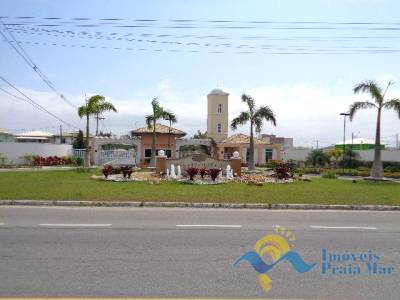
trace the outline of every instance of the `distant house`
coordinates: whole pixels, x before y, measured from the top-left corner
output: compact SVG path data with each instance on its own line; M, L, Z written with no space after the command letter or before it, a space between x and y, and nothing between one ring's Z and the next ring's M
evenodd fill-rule
M187 133L178 129L161 124L156 124L156 156L159 150L164 150L167 157L176 158L176 139L185 136ZM141 128L136 129L131 132L132 135L140 137L141 141L141 145L140 162L150 163L152 152L152 148L153 128L146 126Z
M29 132L25 132L18 134L15 135L15 141L21 143L31 142L32 143L51 143L54 135L52 133L41 131L27 131Z
M4 129L0 129L0 142L13 142L14 140L14 135L8 131Z
M346 148L351 149L355 151L371 150L375 148L375 141L371 139L363 138L353 138L355 139L350 139L345 141ZM335 144L335 148L338 149L343 150L343 141L342 141ZM381 143L380 147L383 151L385 149L385 145Z
M238 133L240 134L235 134L225 139L217 144L218 152L218 159L228 159L233 156L233 152L238 151L241 157L243 162L247 162L249 158L250 136L244 134ZM281 156L282 148L281 144L276 144L266 140L254 137L254 162L257 164L264 164L272 160L280 160L283 158Z

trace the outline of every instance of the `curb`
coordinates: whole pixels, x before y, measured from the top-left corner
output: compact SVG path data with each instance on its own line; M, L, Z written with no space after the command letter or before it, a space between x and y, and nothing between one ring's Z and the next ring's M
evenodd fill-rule
M276 210L280 210L284 209L291 210L354 210L377 211L400 211L400 206L380 205L335 205L313 204L274 204L252 203L202 203L180 202L157 202L135 201L75 201L53 200L0 200L0 206L50 206L73 207L156 207L179 208L215 208L238 209L253 209Z

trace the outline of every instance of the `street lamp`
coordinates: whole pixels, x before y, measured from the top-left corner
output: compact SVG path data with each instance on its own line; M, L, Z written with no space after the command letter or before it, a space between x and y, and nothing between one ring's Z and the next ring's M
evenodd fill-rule
M344 120L343 137L343 151L342 155L343 165L343 172L344 170L344 165L345 151L345 147L346 131L346 117L350 115L349 113L340 113L341 117L342 115Z

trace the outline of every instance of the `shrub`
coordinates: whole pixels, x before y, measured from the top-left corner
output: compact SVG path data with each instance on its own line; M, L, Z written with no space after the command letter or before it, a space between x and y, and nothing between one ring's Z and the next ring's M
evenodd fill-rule
M208 172L209 173L212 180L213 181L215 181L221 171L221 169L213 168L211 169L209 169Z
M66 165L71 163L71 159L63 157L54 156L44 157L39 156L35 156L33 160L33 165L36 166L49 166Z
M205 168L201 168L199 171L199 173L202 179L204 179L204 176L207 175L207 170Z
M82 166L84 162L83 158L79 157L75 157L73 160L73 163L78 166Z
M326 153L319 149L315 149L308 155L306 160L308 164L309 164L315 167L316 166L325 166L330 160Z
M194 176L198 174L199 170L198 169L193 167L190 167L186 169L187 174L188 174L191 181L195 180L194 179Z
M326 172L322 174L322 178L333 179L337 179L337 177L336 173L328 171L329 172Z
M102 172L105 177L106 178L113 173L113 167L110 165L105 165L102 170Z
M120 168L121 170L124 178L128 177L126 178L131 178L131 174L133 173L132 167L130 166L123 166Z
M275 167L274 171L274 175L276 179L287 180L290 176L288 168L284 165L283 164L276 167Z

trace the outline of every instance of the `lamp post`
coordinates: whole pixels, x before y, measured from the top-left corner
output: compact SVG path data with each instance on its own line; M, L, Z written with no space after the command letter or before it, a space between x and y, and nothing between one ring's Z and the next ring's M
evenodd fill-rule
M343 151L342 155L343 165L343 172L345 168L344 165L345 151L345 147L346 131L346 117L350 115L349 113L340 113L341 117L342 115L344 120L343 135Z

